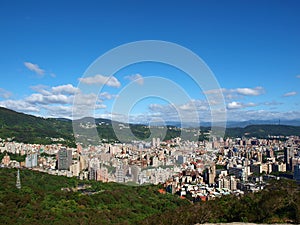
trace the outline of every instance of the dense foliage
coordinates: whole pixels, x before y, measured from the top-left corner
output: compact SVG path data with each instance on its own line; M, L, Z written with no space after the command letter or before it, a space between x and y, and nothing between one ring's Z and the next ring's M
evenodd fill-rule
M62 138L64 139L58 142L65 144L70 146L74 146L74 142L72 126L70 121L64 120L60 120L52 118L44 119L46 118L37 117L20 113L4 108L0 107L0 138L6 139L7 138L13 138L15 141L25 143L51 144L57 142L50 138L58 139Z
M10 160L14 160L20 162L24 162L26 157L26 155L15 154L8 152L4 151L3 153L0 153L0 161L2 161L3 157L6 155L10 156Z
M243 128L227 128L226 131L226 136L233 137L242 137L244 136L262 138L266 138L270 135L271 136L292 136L290 135L300 136L300 128L299 126L281 125L250 125Z
M171 210L160 215L152 216L143 221L143 224L179 224L184 225L200 223L240 222L263 223L287 223L300 224L300 193L299 186L294 181L290 180L282 179L283 180L271 182L264 191L256 193L250 193L240 198L233 196L228 196L212 201L196 203L195 204L183 207L179 207L175 210Z
M293 181L285 180L271 182L266 189L258 193L247 195L241 198L229 196L212 201L192 204L186 200L182 200L178 196L169 194L162 194L158 192L159 186L143 186L135 187L112 183L106 183L91 181L83 181L89 186L86 193L72 189L84 182L74 178L68 178L60 176L54 176L29 170L20 170L22 189L16 189L16 169L0 168L0 224L192 224L208 222L245 222L268 223L287 222L299 224L300 220L300 194L299 187Z
M100 182L84 181L84 183L91 186L84 193L70 189L83 182L74 178L70 178L50 175L29 170L20 170L20 174L22 187L20 190L16 188L16 169L0 168L0 224L135 224L150 216L183 206L191 205L188 201L180 199L176 196L169 194L161 194L158 192L159 186L143 186L137 187L122 185L114 183L104 183ZM61 190L61 188L69 188L69 190Z

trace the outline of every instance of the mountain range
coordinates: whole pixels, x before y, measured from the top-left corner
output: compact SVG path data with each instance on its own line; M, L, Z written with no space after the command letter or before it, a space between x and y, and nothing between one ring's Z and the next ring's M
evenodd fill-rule
M150 137L151 133L148 125L142 124L128 124L107 119L86 117L75 121L63 118L46 118L38 117L14 111L6 108L0 107L0 138L14 140L18 142L47 144L56 143L61 143L70 146L75 146L75 140L73 132L73 126L80 127L80 129L89 130L88 124L96 124L95 128L98 133L100 140L107 142L119 142L113 128L113 124L117 124L122 129L122 140L131 141L128 130L129 128L138 139L146 139ZM251 137L266 138L269 136L286 136L295 135L300 136L300 120L280 121L266 121L252 120L243 122L233 121L227 122L226 137ZM167 122L167 131L165 139L170 139L179 136L184 132L198 132L199 128L194 124L191 123L189 128L180 129L180 123L171 122ZM201 123L199 140L205 139L205 133L210 130L210 123ZM151 129L158 129L159 124L155 124ZM86 140L86 137L81 138Z

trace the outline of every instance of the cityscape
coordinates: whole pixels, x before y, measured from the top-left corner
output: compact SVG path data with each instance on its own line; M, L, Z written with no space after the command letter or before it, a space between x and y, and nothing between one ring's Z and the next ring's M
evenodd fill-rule
M120 0L105 1L31 0L1 0L0 5L0 74L0 224L48 224L142 224L178 224L182 225L199 224L300 224L300 28L300 2L296 0L211 1L203 0L174 1Z
M162 184L168 192L185 197L189 194L192 201L205 201L229 194L242 195L246 192L256 192L262 190L269 179L293 179L300 183L300 154L299 149L300 139L297 135L288 137L273 137L269 139L247 138L222 138L211 141L196 142L182 141L179 137L166 141L162 141L158 138L153 138L152 142L135 142L127 144L105 144L84 148L80 145L75 148L70 148L59 145L48 145L28 144L2 141L0 152L6 155L2 158L1 167L25 168L55 175L71 177L75 177L81 180L94 180L102 182L116 182L131 185ZM10 159L9 153L25 156L25 161L18 162Z

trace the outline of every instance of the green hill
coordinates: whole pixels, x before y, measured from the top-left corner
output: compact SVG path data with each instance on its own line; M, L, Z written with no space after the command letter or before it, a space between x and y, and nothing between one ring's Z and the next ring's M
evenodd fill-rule
M50 118L43 118L16 112L2 107L0 107L0 138L4 139L11 138L17 142L45 144L60 143L70 146L75 146L75 141L73 133L73 125L71 120ZM87 127L81 126L81 124L97 124L96 129L100 139L103 142L119 142L113 128L114 123L118 129L118 137L120 137L127 142L130 142L132 139L129 133L133 133L137 139L142 139L144 140L150 137L150 131L149 127L141 124L128 124L104 119L85 118L74 121L74 125L81 131L80 134L86 134L78 138L83 142L87 142L91 137L90 133L91 129ZM275 136L283 136L296 135L300 136L300 126L275 125L252 125L242 128L226 128L226 137L241 137L245 136L250 137L266 138L270 135ZM155 126L150 128L162 139L169 140L172 138L180 136L184 132L190 133L194 129L181 129L174 126L167 126L167 132L165 136L163 128L162 130L159 126ZM198 140L202 140L207 137L203 134L211 128L208 127L201 127L201 133ZM85 144L99 144L92 139L91 142Z
M73 224L87 224L91 225L102 224L182 224L180 225L211 222L215 223L224 222L287 223L300 224L300 195L299 186L292 181L287 180L273 181L262 191L254 194L248 194L243 197L228 196L212 201L200 202L193 204L174 195L159 193L159 186L127 186L115 183L105 183L93 181L82 181L72 178L51 175L28 170L20 170L22 189L16 189L16 170L0 168L0 224ZM85 191L77 191L73 188L83 184L88 185Z
M43 118L16 112L5 108L0 107L0 138L13 138L16 142L33 143L50 144L54 142L51 138L62 138L66 141L59 141L62 143L69 145L74 145L73 131L72 129L71 122L49 118L47 119Z
M251 125L247 126L244 128L227 128L226 131L226 136L233 137L242 137L244 136L249 137L266 138L270 135L271 136L292 136L290 135L300 136L300 128L299 126L281 125L271 125L265 124L267 125Z
M189 202L171 194L161 194L158 192L159 186L141 186L137 187L122 185L115 183L104 183L93 181L81 181L74 178L69 178L61 176L55 176L28 170L20 170L21 183L22 187L20 190L16 188L16 170L0 168L0 224L48 224L135 224L142 221L147 217L183 206L191 205ZM85 192L79 191L71 188L77 187L78 184L83 184L90 185Z
M222 223L236 222L265 223L283 223L300 224L300 187L294 181L283 179L278 181L273 179L264 190L257 193L251 193L239 198L231 195L212 201L198 203L183 207L179 207L175 210L170 210L164 213L147 218L143 223L148 225L153 224L178 224L185 225L201 223Z

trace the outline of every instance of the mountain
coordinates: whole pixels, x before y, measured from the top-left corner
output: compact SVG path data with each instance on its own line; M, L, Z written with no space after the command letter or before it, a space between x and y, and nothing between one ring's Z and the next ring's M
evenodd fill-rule
M74 143L72 124L71 121L64 120L51 118L43 118L25 114L17 112L1 107L0 108L0 138L12 138L18 142L31 143L50 144L56 141L52 141L55 139L63 138L60 143L71 145L70 144Z
M294 119L296 120L257 120L237 121L228 121L225 123L227 128L232 128L241 127L243 128L250 125L266 125L264 124L271 125L285 125L296 126L300 126L300 122L299 118L298 120ZM173 121L166 121L165 124L168 125L179 127L199 127L198 123L190 122L188 122L183 125L179 122ZM209 127L211 126L211 122L201 122L200 120L200 126L205 127ZM220 125L223 126L223 123L219 123L217 122L213 125L218 126ZM155 123L152 125L162 125L163 123Z
M227 121L227 127L231 128L234 127L245 127L251 125L266 125L264 124L271 125L285 125L296 126L300 126L300 120L250 120L246 121Z
M261 124L263 125L250 125L243 128L242 127L228 128L226 130L226 136L233 137L242 137L244 136L249 137L266 138L269 136L292 136L290 135L300 136L300 126L279 125Z
M159 138L167 140L178 136L197 131L195 124L189 123L190 128L180 129L181 124L174 122L167 122L167 129L162 129L159 124L151 124L151 130L148 125L140 124L129 124L107 119L87 117L73 121L68 119L60 118L44 118L33 116L0 107L0 138L4 139L11 138L17 142L45 144L60 143L70 146L75 146L75 142L73 126L78 130L77 140L85 144L98 144L100 139L103 142L119 142L121 137L121 142L130 142L132 139L131 133L133 133L137 140L143 139L144 140L150 137L153 130ZM300 126L282 125L274 125L274 120L272 124L266 124L271 121L260 121L234 122L230 121L226 130L226 136L231 137L253 137L266 138L270 135L275 136L283 136L296 135L300 136ZM204 133L210 129L210 123L201 123L201 134L198 140L203 140L205 137ZM281 121L285 123L298 124L296 120L294 121ZM92 138L95 133L100 137ZM259 125L248 125L256 122ZM266 122L264 125L259 123Z

